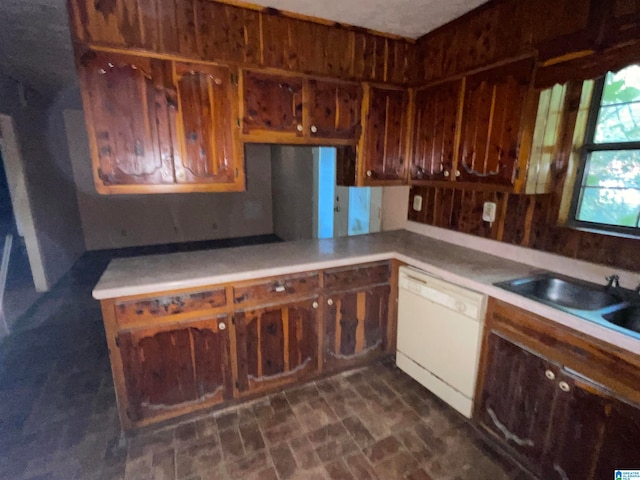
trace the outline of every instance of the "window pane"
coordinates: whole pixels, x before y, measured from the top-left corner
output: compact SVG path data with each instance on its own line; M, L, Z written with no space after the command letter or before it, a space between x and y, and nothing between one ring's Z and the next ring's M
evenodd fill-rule
M581 221L592 222L613 225L631 227L636 227L640 210L640 189L621 189L591 188L587 187L583 191L576 218Z
M601 105L607 105L625 103L640 101L640 65L632 65L617 72L610 72L606 75L602 98Z
M611 151L595 151L590 154L587 164L584 179L584 185L589 186L613 188L613 187L640 188L640 150L613 150Z
M616 105L602 106L599 112L594 141L596 143L640 141L640 102L635 103L621 104Z

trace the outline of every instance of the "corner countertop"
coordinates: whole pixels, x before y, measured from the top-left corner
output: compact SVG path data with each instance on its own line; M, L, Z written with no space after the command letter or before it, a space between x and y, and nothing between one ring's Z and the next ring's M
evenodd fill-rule
M112 260L93 291L93 297L99 300L167 291L259 278L389 259L396 259L453 283L488 295L555 321L561 324L610 343L616 346L640 355L640 340L499 288L494 283L527 276L542 270L537 268L404 230L333 239L311 240L137 257Z

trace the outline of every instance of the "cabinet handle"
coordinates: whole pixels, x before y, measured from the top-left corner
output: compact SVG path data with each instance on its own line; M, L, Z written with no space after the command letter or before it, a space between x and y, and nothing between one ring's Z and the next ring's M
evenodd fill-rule
M286 288L285 285L281 284L276 284L274 290L276 291L274 292L280 293L285 292Z
M303 130L303 126L300 124L299 123L296 127L297 131L302 132Z
M559 382L559 388L564 392L568 392L570 391L570 387L568 383L564 381L560 381L562 382Z
M316 301L315 300L312 304L312 306L315 310L316 309L319 307L319 303Z
M315 125L312 125L310 128L311 132L313 133L317 133L318 129Z
M372 177L373 173L372 170L367 170L366 174L368 178L369 177Z
M449 177L449 171L445 170L443 172L443 176L445 177Z
M327 302L328 305L331 306L335 303L333 301L332 299L328 299Z
M555 378L556 377L554 372L550 370L546 370L545 373L546 378L547 378L550 380L554 380Z
M456 170L455 175L456 177L460 177L461 173L459 170Z
M218 326L221 331L225 330L226 328L226 324L224 322L220 322Z

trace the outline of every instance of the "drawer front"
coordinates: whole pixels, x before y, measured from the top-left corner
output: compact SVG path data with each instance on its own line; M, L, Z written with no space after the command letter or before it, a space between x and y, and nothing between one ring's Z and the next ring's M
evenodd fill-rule
M282 298L314 295L319 290L319 275L316 273L286 276L234 287L233 292L235 305L254 305L271 303Z
M212 309L223 307L226 305L226 295L224 287L218 289L196 292L188 292L179 294L162 296L152 298L121 302L116 302L116 314L119 325L124 325L138 323L146 320L172 316L185 313L206 311Z
M381 284L389 282L391 271L389 262L382 262L384 263L369 264L358 266L352 266L343 268L324 271L324 286L325 290L337 290L341 291Z

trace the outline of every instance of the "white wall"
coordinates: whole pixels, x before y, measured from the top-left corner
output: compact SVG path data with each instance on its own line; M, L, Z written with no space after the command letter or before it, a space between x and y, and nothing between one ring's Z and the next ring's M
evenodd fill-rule
M30 261L39 261L44 277L38 282L38 273L34 268L34 277L38 290L45 290L54 284L73 264L84 251L82 230L66 143L64 136L64 130L59 128L62 121L61 113L50 100L9 78L0 74L0 112L12 116L18 140L26 182L26 187L38 249L32 248L27 244ZM32 254L37 249L40 259L32 258Z
M401 229L405 228L407 223L410 186L393 186L391 187L383 187L382 200L382 231Z
M313 224L314 166L312 147L280 146L272 146L272 168L273 232L285 241L313 238L314 228Z
M273 233L272 216L270 147L261 145L246 145L247 192L132 195L99 195L94 189L88 142L82 110L66 110L64 116L78 199L86 247L91 250L228 238L268 234Z

